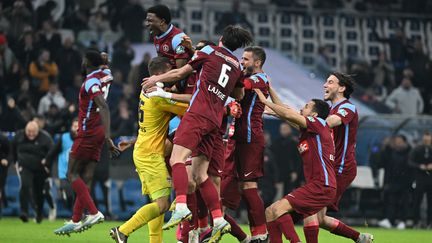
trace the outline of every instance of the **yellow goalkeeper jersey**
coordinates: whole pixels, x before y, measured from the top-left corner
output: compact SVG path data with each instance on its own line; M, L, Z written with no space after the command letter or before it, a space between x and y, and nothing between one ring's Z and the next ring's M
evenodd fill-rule
M152 154L157 154L164 155L165 141L169 124L173 114L178 115L183 115L186 111L188 107L188 104L174 101L165 98L155 97L148 98L141 93L140 95L139 110L138 116L139 120L139 130L137 139L134 148L134 156L146 156Z

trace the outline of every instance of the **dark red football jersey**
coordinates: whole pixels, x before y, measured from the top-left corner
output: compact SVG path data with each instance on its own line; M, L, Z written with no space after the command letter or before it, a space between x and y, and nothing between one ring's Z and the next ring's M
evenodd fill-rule
M355 155L356 137L358 125L358 113L356 108L349 100L345 99L332 106L330 113L330 115L336 115L340 117L342 121L341 125L332 128L335 147L335 168L338 174L342 173L346 170L350 171L357 166Z
M256 73L244 79L243 82L245 90L245 96L240 102L243 112L241 117L236 120L236 126L235 131L234 138L236 142L245 143L264 143L263 120L262 116L265 108L265 106L259 99L253 89L260 89L267 98L269 94L269 85L268 78L267 74L263 73Z
M242 74L239 61L233 54L231 51L224 47L212 46L206 46L195 54L189 63L198 73L198 80L189 107L188 112L195 113L204 117L218 126L221 126L225 103L228 97L236 86L242 86L241 80Z
M158 36L155 36L153 40L158 56L161 56L169 58L172 66L176 69L175 59L190 59L191 57L188 50L181 44L182 38L185 34L183 31L171 24L167 31L162 34Z
M306 117L307 129L300 129L300 137L298 145L298 149L303 161L303 167L306 183L317 182L323 185L336 188L336 181L334 167L334 157L335 149L332 136L331 135L331 130L323 119L316 117L312 117Z

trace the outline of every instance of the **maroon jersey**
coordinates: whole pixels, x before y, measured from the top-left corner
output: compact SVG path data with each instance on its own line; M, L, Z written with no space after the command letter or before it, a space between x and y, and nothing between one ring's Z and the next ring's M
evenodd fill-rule
M231 51L224 47L212 46L206 46L195 54L191 61L189 63L193 69L199 72L198 80L196 84L196 88L194 92L187 112L194 113L204 117L219 127L221 126L225 103L228 97L236 86L242 86L241 79L242 73L240 69L240 64L238 60Z
M104 95L106 98L109 88L109 82L103 82L103 80L108 80L106 70L99 69L87 75L81 87L79 95L79 106L78 121L79 125L77 137L84 137L91 136L100 131L99 126L103 125L102 124L101 118L96 105L94 101L94 98L99 95ZM105 89L106 93L103 93Z
M183 45L181 45L182 38L186 34L178 28L171 24L167 31L160 35L154 37L154 44L159 57L160 56L169 58L172 66L176 68L175 59L190 59L190 54Z
M333 140L331 134L331 130L327 125L325 120L317 117L309 117L306 117L307 129L300 129L300 137L298 147L299 152L302 157L304 174L307 183L316 182L326 186L336 188L336 181L333 163L335 150Z
M346 170L351 171L351 169L356 167L355 151L356 141L356 137L358 125L358 114L355 106L349 101L349 100L345 99L332 106L330 113L330 115L336 115L340 117L342 121L341 125L337 126L332 129L335 146L335 166L336 172L340 174Z
M186 81L185 83L183 79L182 81L176 83L176 87L179 93L186 94L193 94L195 90L195 85L199 76L197 72L193 71L195 72L189 76Z
M265 108L265 105L258 99L257 95L252 89L260 89L267 98L269 94L269 89L268 76L264 73L256 73L247 78L244 79L243 82L245 89L245 93L244 97L240 102L243 111L242 115L236 122L236 126L235 131L234 138L237 142L246 143L264 143L263 126L263 120L262 116Z

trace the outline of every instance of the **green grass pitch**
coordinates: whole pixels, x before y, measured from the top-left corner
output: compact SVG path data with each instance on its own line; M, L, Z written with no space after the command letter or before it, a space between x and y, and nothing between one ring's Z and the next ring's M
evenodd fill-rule
M62 225L63 221L59 220L52 222L45 220L40 224L30 221L27 223L22 223L18 218L2 218L0 221L0 243L21 243L76 242L114 242L109 236L109 229L120 224L122 222L108 221L94 226L89 230L82 233L70 235L72 237L62 236L57 236L53 234L53 230ZM375 228L358 228L362 231L367 231L374 234L375 239L374 243L424 243L431 242L432 236L432 231L422 230L387 230ZM319 237L319 242L328 243L348 243L353 241L330 234L324 230L320 230ZM143 227L132 234L128 241L131 243L137 242L144 243L148 242L147 227ZM174 230L164 232L164 243L176 243ZM225 243L237 242L236 238L226 234L220 242ZM301 238L304 239L301 226L296 229ZM247 225L242 227L247 230Z

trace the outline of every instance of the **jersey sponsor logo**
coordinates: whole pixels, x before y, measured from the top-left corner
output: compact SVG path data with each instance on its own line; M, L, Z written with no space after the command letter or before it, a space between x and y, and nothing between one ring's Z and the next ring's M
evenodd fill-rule
M309 146L306 140L305 140L301 142L300 142L298 146L297 147L300 154L302 154L307 151L309 150Z
M185 52L185 48L181 45L179 45L175 50L176 54L184 54Z
M311 122L315 122L315 119L312 117L308 116L307 119Z
M344 109L339 109L337 113L343 116L344 117L346 117L347 113L348 112Z
M209 91L214 94L223 101L225 100L226 96L223 92L220 91L217 87L210 85L208 87L208 91Z
M100 92L100 90L99 86L95 85L93 87L92 85L91 92L94 93Z
M162 49L164 52L168 52L169 50L169 46L166 44L165 43L162 47Z
M215 55L216 55L224 59L226 59L224 60L232 64L237 68L239 68L240 65L238 61L231 57L224 55L224 54L217 51L215 51Z

